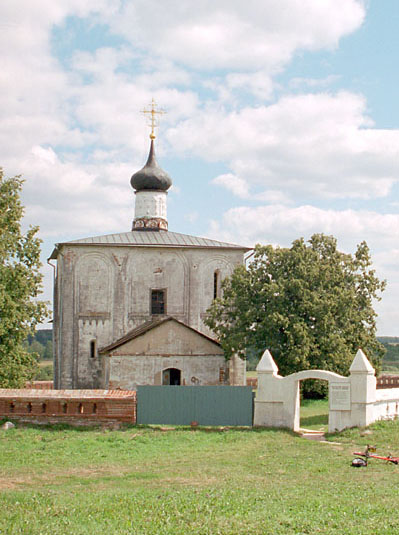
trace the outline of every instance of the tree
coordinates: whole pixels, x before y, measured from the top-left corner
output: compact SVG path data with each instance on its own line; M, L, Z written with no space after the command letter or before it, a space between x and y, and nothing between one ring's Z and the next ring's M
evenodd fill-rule
M43 359L44 357L45 352L45 348L41 343L36 340L33 340L31 344L29 345L27 349L29 353L34 354L37 356L39 361Z
M44 360L52 360L53 358L53 344L51 340L48 340L46 343L45 349L43 357Z
M217 335L227 357L235 353L245 357L248 350L257 352L259 357L266 348L270 349L282 376L305 369L322 369L347 374L355 353L359 347L363 349L378 369L385 349L376 339L376 314L373 308L373 300L380 300L379 293L385 289L385 281L379 281L371 267L369 250L365 242L361 242L353 256L338 251L336 238L315 233L307 244L302 238L294 241L291 248L279 248L257 245L253 257L247 269L243 266L237 267L230 278L225 279L222 285L223 296L215 300L208 311L206 323Z
M20 177L6 178L0 168L0 387L6 388L23 386L25 382L33 377L37 366L37 355L28 352L25 342L29 334L33 334L35 326L43 321L48 315L46 303L36 299L41 290L42 276L40 272L40 246L41 240L37 237L38 227L30 227L24 235L21 231L21 221L24 211L20 198L23 181Z

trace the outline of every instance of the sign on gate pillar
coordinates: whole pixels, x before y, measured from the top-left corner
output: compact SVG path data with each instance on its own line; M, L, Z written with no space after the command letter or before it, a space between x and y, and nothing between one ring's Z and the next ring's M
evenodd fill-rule
M351 410L351 391L349 382L347 384L340 382L329 382L329 406L330 410Z

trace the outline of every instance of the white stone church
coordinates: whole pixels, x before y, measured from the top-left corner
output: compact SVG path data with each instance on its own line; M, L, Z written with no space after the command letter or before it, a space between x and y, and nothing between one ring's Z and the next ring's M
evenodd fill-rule
M57 261L54 289L54 326L55 364L54 369L55 389L111 388L133 389L138 385L194 385L245 384L245 363L236 357L227 362L220 346L204 323L205 314L213 299L219 295L222 278L231 274L235 266L243 263L247 247L168 231L167 215L167 192L173 181L159 166L156 160L152 132L149 156L144 167L132 176L131 184L135 191L135 215L131 231L92 237L56 244L50 259Z

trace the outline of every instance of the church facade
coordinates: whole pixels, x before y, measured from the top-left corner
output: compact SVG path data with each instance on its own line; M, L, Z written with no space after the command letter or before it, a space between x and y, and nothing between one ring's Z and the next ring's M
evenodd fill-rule
M166 203L171 179L159 166L155 157L153 137L147 164L132 176L131 184L135 191L135 215L131 231L87 238L56 244L50 259L57 262L54 283L54 369L55 389L110 388L134 388L140 384L229 384L234 381L242 385L245 378L245 363L236 358L227 363L220 347L204 323L205 314L213 299L218 296L222 279L231 274L235 266L243 263L246 247L168 231Z

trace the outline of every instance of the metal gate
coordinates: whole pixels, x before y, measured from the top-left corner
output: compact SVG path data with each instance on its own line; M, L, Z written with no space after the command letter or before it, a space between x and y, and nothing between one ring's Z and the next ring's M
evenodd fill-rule
M253 420L253 401L252 388L248 386L137 386L137 424L146 424L187 425L194 421L201 425L215 426L220 425L243 426L252 426Z

